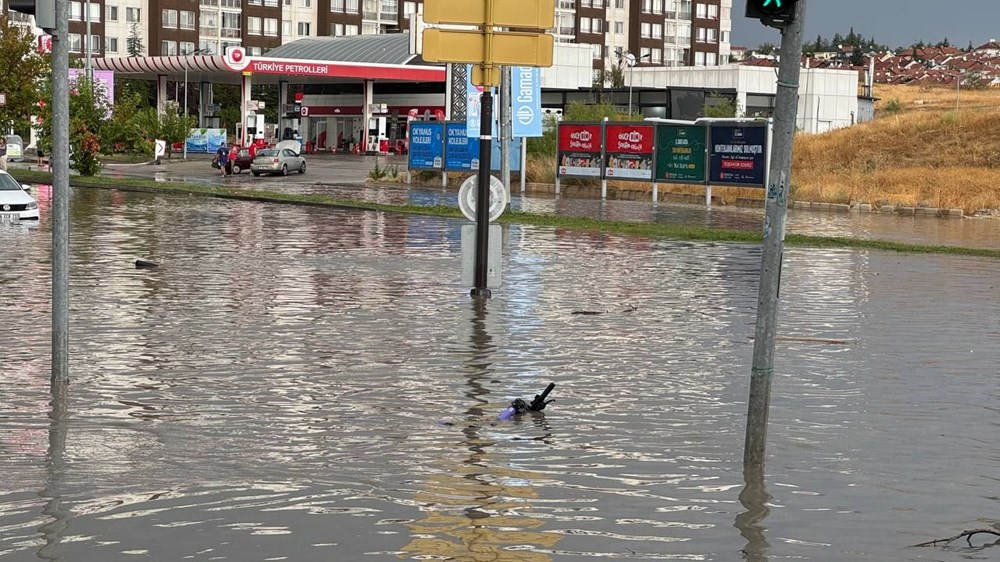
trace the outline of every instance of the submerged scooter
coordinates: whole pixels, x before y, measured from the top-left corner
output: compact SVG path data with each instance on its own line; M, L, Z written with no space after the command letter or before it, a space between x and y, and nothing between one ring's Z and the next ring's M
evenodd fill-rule
M510 406L504 409L497 417L503 421L509 420L518 415L528 412L543 411L546 405L554 400L546 400L547 396L555 388L555 383L550 383L540 395L535 395L534 399L529 403L522 399L518 398L512 401Z

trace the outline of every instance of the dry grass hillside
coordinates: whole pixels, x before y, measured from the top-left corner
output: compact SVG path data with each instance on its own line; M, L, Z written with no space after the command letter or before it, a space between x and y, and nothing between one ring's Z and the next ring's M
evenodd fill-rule
M963 209L968 213L984 209L1000 209L1000 109L1000 90L958 92L950 88L926 88L911 86L881 86L875 93L880 98L874 122L822 134L796 136L793 157L793 200L908 205Z

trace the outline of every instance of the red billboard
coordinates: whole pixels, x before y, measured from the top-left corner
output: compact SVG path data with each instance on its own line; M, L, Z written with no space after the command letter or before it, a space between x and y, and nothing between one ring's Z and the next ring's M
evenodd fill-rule
M651 181L653 176L654 126L646 124L609 124L606 128L605 177L609 179L615 179L645 181Z
M559 177L572 177L597 178L601 177L602 155L602 125L598 123L560 123L558 127L558 163L557 172Z

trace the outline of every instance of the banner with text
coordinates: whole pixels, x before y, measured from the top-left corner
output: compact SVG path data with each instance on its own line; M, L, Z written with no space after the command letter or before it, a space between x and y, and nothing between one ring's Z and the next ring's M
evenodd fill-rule
M448 171L467 172L479 170L480 142L478 136L467 136L467 122L459 121L445 122L445 162L444 169Z
M557 152L558 165L557 172L558 177L594 178L600 178L602 169L603 124L599 123L559 123L557 130L558 141Z
M724 185L746 187L765 187L767 170L767 147L768 128L766 124L756 125L715 124L710 129L710 171L708 183L714 185Z
M511 89L512 107L512 137L541 137L543 133L543 116L541 108L541 79L540 68L514 66L511 71L512 79Z
M656 127L656 148L654 181L659 182L682 184L706 184L706 150L707 128L702 125L685 125L658 123Z
M412 170L441 170L444 165L444 124L440 122L429 122L411 121L409 125L409 142L408 167Z
M653 160L654 126L644 124L615 124L607 123L605 130L605 169L604 174L607 179L629 180L636 181L651 181L653 176Z

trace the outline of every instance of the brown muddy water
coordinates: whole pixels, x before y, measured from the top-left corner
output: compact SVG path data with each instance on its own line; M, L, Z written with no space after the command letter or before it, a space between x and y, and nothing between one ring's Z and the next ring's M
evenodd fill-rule
M911 548L916 543L1000 524L1000 262L988 259L843 250L787 249L784 265L766 477L745 487L742 454L759 266L759 246L682 242L519 226L505 227L504 284L483 307L474 306L459 278L461 220L97 190L74 191L71 264L71 384L54 402L49 386L50 228L45 192L40 226L0 225L0 342L0 559L80 561L159 560L426 560L499 561L672 560L809 560L824 561L997 560L1000 550L983 537L945 547ZM557 384L545 413L500 423L495 416L515 397L532 397L550 382ZM162 262L157 269L135 270L138 257Z

